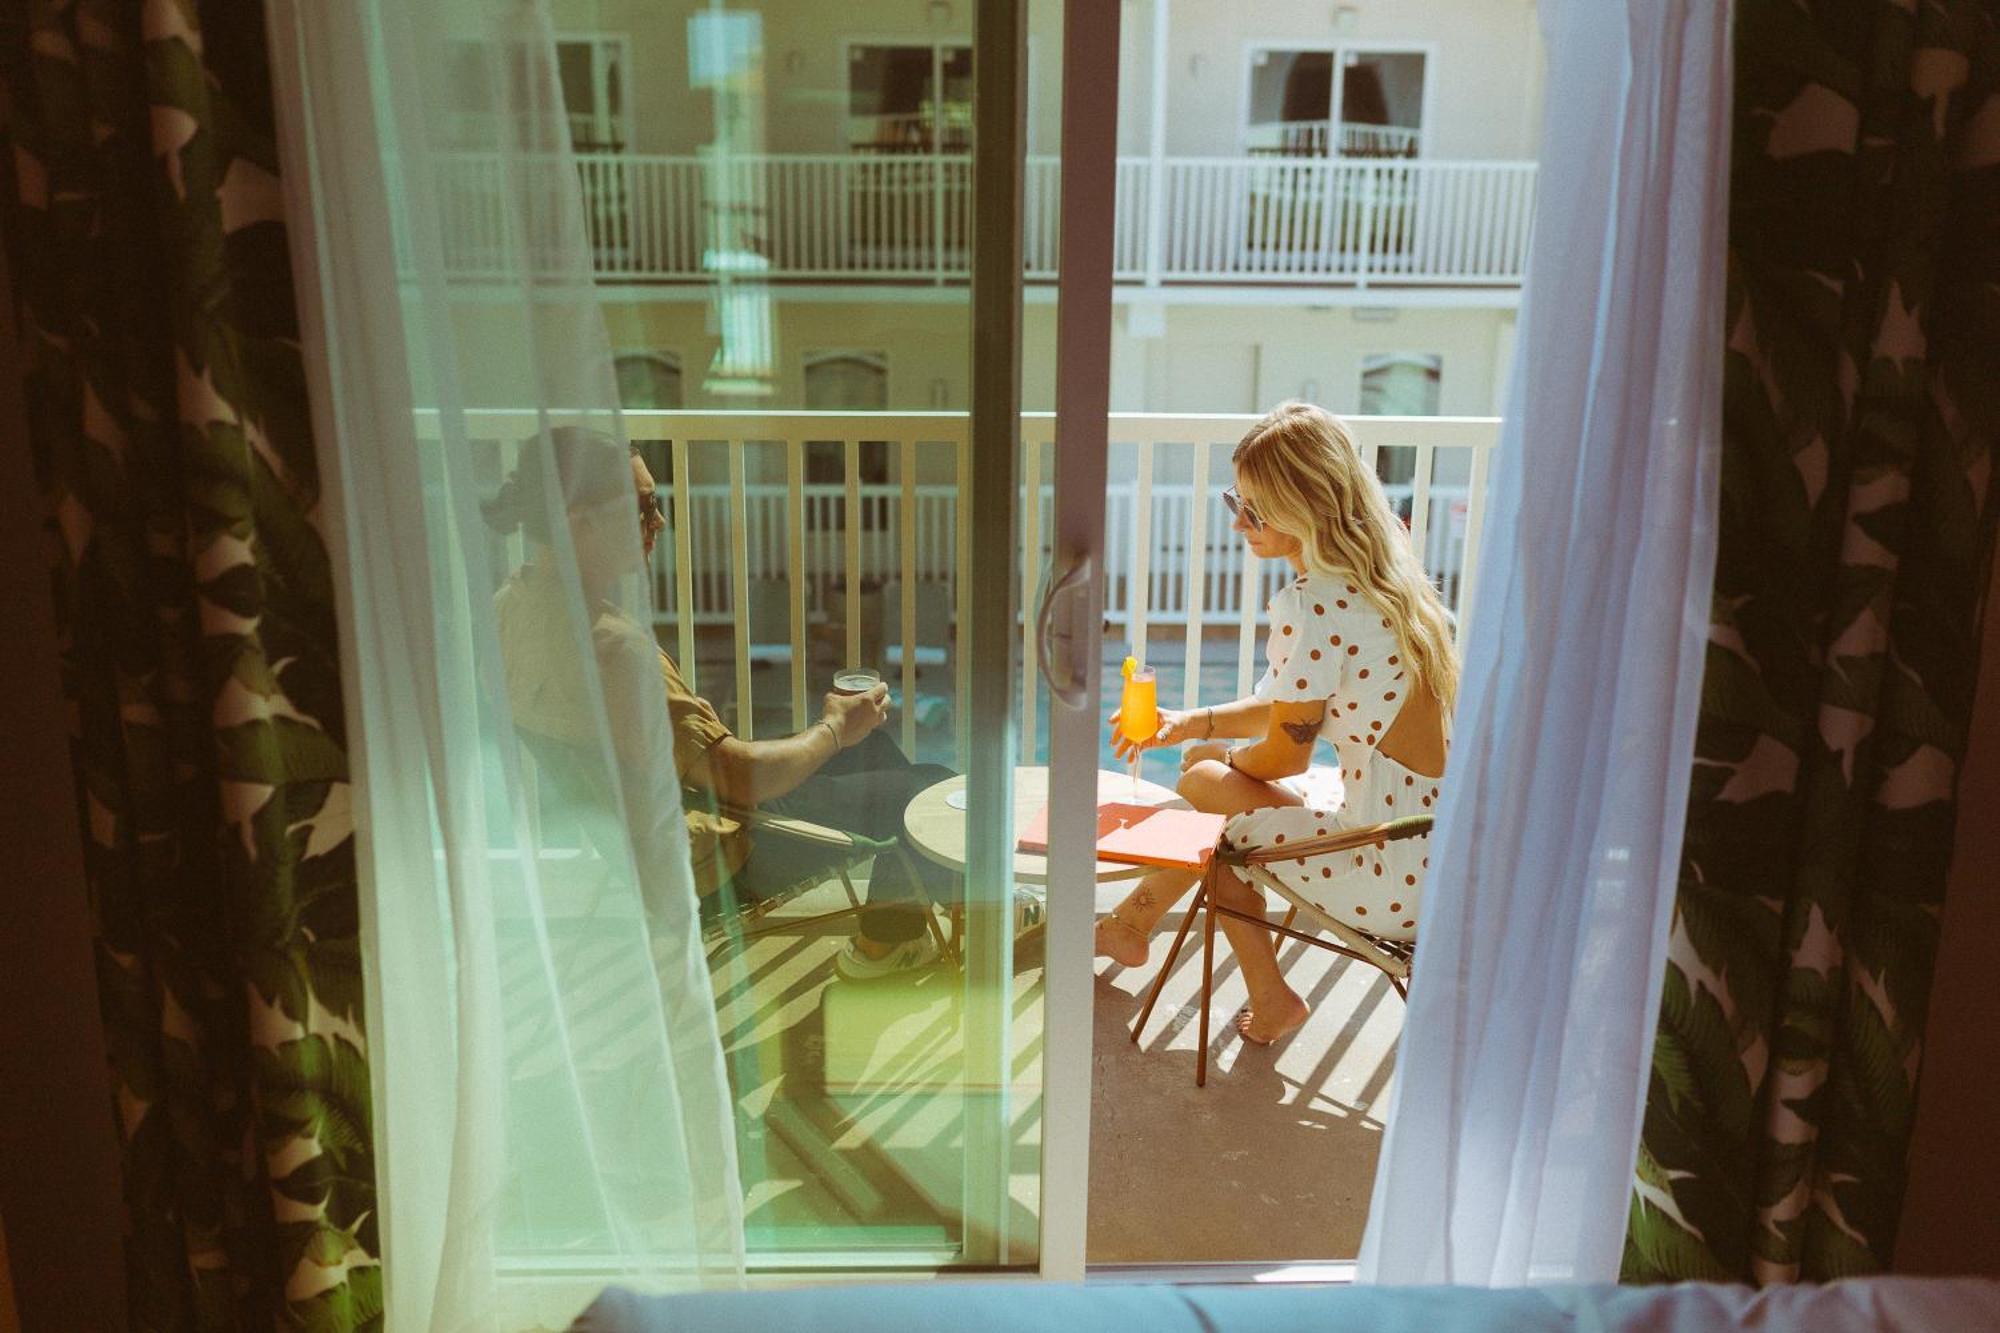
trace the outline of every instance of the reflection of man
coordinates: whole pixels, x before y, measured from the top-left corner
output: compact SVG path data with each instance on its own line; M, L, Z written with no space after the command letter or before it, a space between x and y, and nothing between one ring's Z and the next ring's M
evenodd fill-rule
M940 766L912 764L879 728L889 715L886 685L859 695L826 695L821 720L790 738L746 742L731 733L710 703L691 692L676 666L642 627L609 606L609 581L632 568L630 532L632 489L613 496L600 468L605 451L617 448L607 437L559 428L549 444L586 599L600 614L593 628L601 687L617 733L618 701L654 670L666 693L674 764L682 783L720 798L710 809L688 808L687 819L696 890L750 903L782 893L826 868L826 847L766 830L753 837L721 807L749 807L881 840L903 838L902 813L915 794L952 774ZM569 689L545 648L549 625L567 625L568 615L552 560L536 557L509 582L498 598L501 644L517 726L528 735L563 740L589 712ZM857 980L890 975L930 964L939 954L921 897L956 898L956 879L905 847L906 855L876 859L857 933L835 963L841 975ZM513 517L534 536L532 517L545 510L533 446L487 515L503 528ZM642 459L632 454L618 484L636 489L644 553L649 557L665 524L654 481Z

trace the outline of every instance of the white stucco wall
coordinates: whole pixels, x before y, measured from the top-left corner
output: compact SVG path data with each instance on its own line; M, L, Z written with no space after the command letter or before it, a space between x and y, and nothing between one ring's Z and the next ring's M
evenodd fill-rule
M1336 412L1358 411L1363 358L1376 353L1428 353L1442 357L1439 413L1446 415L1491 415L1496 409L1496 379L1511 352L1513 310L1467 308L1323 307L1184 305L1167 308L1164 335L1148 338L1132 337L1125 316L1114 325L1112 409L1124 411L1257 411L1290 397L1308 397ZM1214 369L1190 385L1187 368L1205 364Z
M1119 411L1254 411L1288 397L1306 395L1339 412L1358 408L1362 360L1371 353L1433 353L1443 358L1439 411L1448 415L1492 415L1511 352L1514 312L1506 309L1192 304L1168 305L1160 336L1134 336L1128 306L1121 305L1112 338L1112 408ZM699 386L717 347L704 300L608 294L605 315L613 351L665 351L679 356L689 407L804 407L804 362L811 353L840 350L879 352L887 359L890 409L965 411L969 384L970 314L962 290L943 300L908 300L889 288L878 298L834 300L773 298L773 394L758 400L705 397ZM1023 403L1028 410L1052 410L1055 385L1055 305L1035 299L1024 310ZM517 381L497 356L469 367L475 399L492 404L510 401ZM472 305L462 317L475 329L481 308Z

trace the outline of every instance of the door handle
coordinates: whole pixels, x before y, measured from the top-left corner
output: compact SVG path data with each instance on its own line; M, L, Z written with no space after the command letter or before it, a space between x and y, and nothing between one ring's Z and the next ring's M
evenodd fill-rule
M1037 653L1042 673L1053 697L1069 709L1082 709L1085 705L1087 680L1079 640L1087 641L1089 581L1095 564L1088 553L1078 556L1048 583L1037 614ZM1083 634L1076 632L1080 622L1086 626Z

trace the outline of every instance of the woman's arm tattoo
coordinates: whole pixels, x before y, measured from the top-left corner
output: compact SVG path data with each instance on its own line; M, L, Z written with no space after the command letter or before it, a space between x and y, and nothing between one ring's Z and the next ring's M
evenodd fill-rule
M1280 721L1280 727L1298 745L1307 746L1312 743L1320 728L1316 721Z

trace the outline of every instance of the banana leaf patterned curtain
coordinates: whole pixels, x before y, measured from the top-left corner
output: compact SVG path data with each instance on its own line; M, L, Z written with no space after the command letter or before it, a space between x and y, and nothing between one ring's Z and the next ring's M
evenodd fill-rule
M261 5L174 0L14 0L0 7L0 75L5 92L0 201L25 350L32 449L49 506L53 581L96 936L96 962L122 1141L130 1312L134 1328L376 1327L381 1297L351 818L333 603L277 172Z
M1887 1269L1899 1216L1935 947L1977 666L1980 615L1994 539L1996 438L2000 436L2000 29L1990 0L1738 0L1727 298L1724 462L1718 567L1680 884L1624 1265L1626 1279L1818 1280Z

